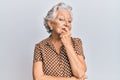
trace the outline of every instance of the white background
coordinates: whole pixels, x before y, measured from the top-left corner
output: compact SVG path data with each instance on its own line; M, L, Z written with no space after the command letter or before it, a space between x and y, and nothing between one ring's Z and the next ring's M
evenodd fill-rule
M49 35L43 25L43 19L47 12L52 6L61 1L72 6L73 10L73 21L72 26L73 24L72 34L74 37L78 37L82 39L83 45L84 53L86 57L86 62L88 69L86 74L89 76L89 80L120 80L120 62L119 64L120 58L120 6L120 1L118 0L60 0L8 0L1 0L0 3L0 80L32 80L32 64L34 47L36 43L49 36Z

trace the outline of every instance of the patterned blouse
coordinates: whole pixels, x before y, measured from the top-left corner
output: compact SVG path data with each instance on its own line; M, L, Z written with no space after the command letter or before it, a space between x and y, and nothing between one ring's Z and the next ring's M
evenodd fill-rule
M42 61L43 69L44 74L47 75L54 76L69 77L73 76L73 75L70 64L66 51L63 45L60 49L60 53L58 54L55 49L55 48L50 40L50 37L47 37L49 38L43 40L43 41L40 42L35 45L34 54L34 58L33 62ZM74 50L75 50L76 54L81 55L84 57L85 60L85 57L83 53L82 44L81 39L77 38L72 38L72 42Z

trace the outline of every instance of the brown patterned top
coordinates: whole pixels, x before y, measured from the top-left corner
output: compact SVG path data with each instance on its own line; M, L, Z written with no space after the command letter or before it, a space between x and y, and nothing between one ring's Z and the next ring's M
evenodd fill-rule
M34 56L34 60L33 60L34 62L41 61L42 61L43 65L43 71L45 75L56 76L66 77L70 77L73 76L72 70L71 69L69 60L67 56L66 50L65 49L63 45L60 49L60 53L59 54L56 52L54 47L50 40L50 37L46 39L35 45ZM76 54L81 55L85 58L83 53L82 44L81 40L78 38L72 38L72 41L74 49L76 53Z

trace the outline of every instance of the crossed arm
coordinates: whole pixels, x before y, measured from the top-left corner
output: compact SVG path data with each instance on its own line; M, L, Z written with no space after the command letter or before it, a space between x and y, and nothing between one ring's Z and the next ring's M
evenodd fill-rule
M42 66L42 62L41 61L35 62L33 64L33 80L84 80L84 79L86 68L85 62L83 56L71 54L72 53L74 53L74 49L73 51L72 48L70 48L66 51L69 52L68 56L70 63L73 73L74 76L69 78L63 77L56 77L44 75Z
M42 67L42 62L38 61L37 63L36 61L33 65L33 80L80 80L74 77L69 78L63 77L56 77L44 75Z

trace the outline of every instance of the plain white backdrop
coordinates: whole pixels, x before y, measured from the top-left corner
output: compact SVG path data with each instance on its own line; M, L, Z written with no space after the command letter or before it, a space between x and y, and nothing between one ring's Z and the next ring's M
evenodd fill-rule
M0 3L0 80L32 80L32 64L34 47L36 43L49 36L49 35L43 25L43 19L49 9L54 5L59 2L64 2L67 4L72 6L73 10L73 21L72 36L74 37L78 37L82 39L83 45L84 53L86 57L86 62L88 69L86 74L87 74L89 78L88 80L120 80L120 62L119 64L120 58L120 6L120 1L118 0L1 0Z

